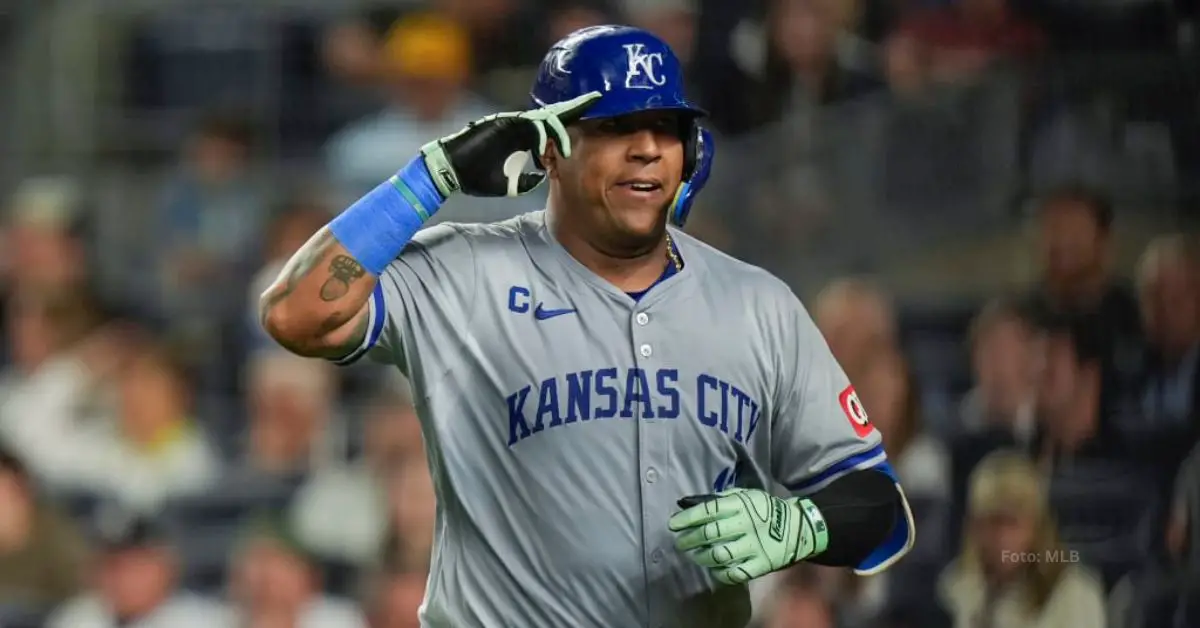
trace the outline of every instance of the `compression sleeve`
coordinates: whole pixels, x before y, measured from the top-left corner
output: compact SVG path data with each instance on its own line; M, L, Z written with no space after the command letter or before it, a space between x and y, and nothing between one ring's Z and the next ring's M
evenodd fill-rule
M825 551L807 561L822 565L840 567L858 567L890 538L904 515L903 498L896 483L884 473L873 469L863 469L844 475L807 497L817 508L826 522L829 543Z

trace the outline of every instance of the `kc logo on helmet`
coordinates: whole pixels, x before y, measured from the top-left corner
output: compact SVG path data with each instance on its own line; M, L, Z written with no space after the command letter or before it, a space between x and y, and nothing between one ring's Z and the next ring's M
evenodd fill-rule
M851 425L859 437L865 437L871 433L874 428L871 424L865 409L852 385L848 387L839 394L839 403L849 420Z
M651 53L645 53L645 44L638 43L623 45L627 54L628 66L625 83L625 87L631 89L652 89L665 85L667 80L661 73L664 62L663 53L659 52Z
M576 50L568 48L560 50L554 51L553 67L554 71L561 74L571 74L569 67Z

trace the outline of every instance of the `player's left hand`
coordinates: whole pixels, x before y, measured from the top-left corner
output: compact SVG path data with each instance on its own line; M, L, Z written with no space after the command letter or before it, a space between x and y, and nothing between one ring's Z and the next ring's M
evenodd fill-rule
M710 569L718 581L731 585L740 584L784 568L824 550L829 538L820 512L807 500L777 498L762 490L737 488L706 496L686 497L680 500L680 506L684 508L669 519L669 528L677 533L676 548L689 554L696 563Z

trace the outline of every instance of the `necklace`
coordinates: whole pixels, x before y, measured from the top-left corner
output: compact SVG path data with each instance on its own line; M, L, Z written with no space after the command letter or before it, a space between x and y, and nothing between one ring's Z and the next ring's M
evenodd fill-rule
M670 236L669 232L666 234L667 252L669 260L674 266L676 272L682 271L682 263L676 252L671 236Z

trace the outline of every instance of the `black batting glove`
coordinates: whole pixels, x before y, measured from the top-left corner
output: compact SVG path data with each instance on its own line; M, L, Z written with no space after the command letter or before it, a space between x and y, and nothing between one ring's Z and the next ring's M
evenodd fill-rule
M530 152L539 157L544 153L550 140L554 141L563 157L571 156L571 143L566 130L566 125L578 120L592 103L601 97L600 92L591 92L571 100L527 111L494 114L473 122L457 133L426 144L420 151L434 182L445 199L456 192L478 197L513 197L526 194L537 188L547 177L544 171L524 171Z

